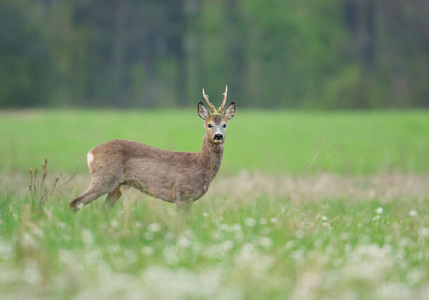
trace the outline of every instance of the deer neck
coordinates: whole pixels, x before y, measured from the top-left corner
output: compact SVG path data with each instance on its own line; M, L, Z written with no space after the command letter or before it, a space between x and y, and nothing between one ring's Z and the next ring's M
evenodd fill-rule
M218 171L222 161L224 146L224 144L217 144L211 143L206 135L205 135L202 146L202 150L197 154L198 158L198 164L202 171L207 176L210 181L215 177Z

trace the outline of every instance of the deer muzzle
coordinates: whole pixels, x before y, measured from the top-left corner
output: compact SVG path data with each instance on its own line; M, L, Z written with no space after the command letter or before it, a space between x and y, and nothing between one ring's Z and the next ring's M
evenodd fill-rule
M215 141L223 141L223 135L220 133L216 133L213 138Z

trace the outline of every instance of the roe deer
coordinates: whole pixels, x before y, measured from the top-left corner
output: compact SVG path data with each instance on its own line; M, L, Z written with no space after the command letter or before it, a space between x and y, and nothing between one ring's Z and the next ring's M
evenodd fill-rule
M193 201L197 200L205 194L218 171L221 164L224 147L226 128L228 121L233 118L236 112L236 105L234 101L224 110L227 94L226 86L222 103L218 110L211 104L203 89L203 96L208 105L210 113L200 101L197 106L197 113L204 121L206 129L201 151L197 153L187 152L178 152L163 150L137 142L119 139L106 142L90 150L87 156L88 164L91 175L91 181L87 190L70 202L70 208L76 210L107 193L105 204L112 208L121 195L121 186L131 186L151 196L176 204L180 211L189 211Z

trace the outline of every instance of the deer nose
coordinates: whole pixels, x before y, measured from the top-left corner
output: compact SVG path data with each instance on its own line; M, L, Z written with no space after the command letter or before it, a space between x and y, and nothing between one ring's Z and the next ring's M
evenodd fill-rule
M223 135L219 133L218 133L214 135L214 140L223 140Z

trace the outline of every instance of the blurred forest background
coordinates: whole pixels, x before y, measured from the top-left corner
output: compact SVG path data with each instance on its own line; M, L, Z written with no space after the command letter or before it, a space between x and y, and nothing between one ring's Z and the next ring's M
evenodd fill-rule
M213 102L220 100L225 84L229 85L229 99L239 101L241 107L278 108L322 108L327 109L412 108L429 106L429 0L421 0L173 0L0 0L0 107L7 108L29 107L170 107L193 106L201 98L201 88L205 87Z

